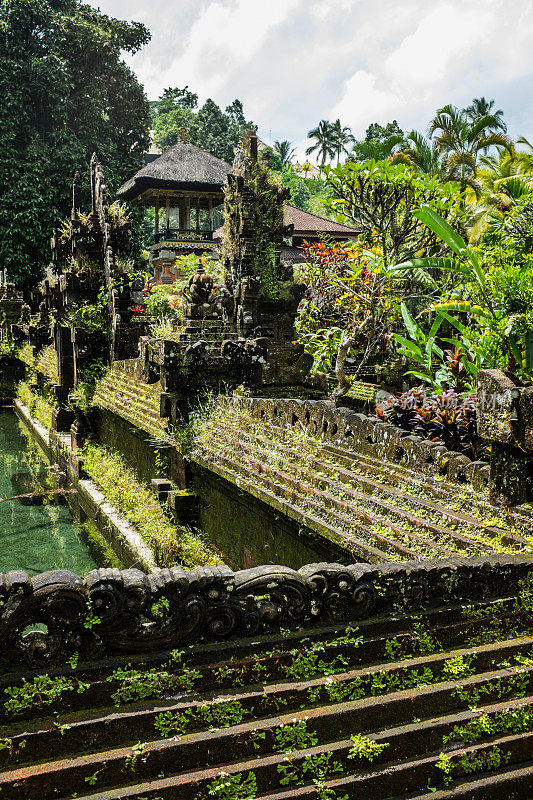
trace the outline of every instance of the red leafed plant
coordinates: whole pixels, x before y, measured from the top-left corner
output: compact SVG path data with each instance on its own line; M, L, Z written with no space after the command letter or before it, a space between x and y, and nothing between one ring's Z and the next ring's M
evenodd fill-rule
M436 443L442 444L448 449L475 458L483 457L485 448L477 433L476 410L475 395L461 395L451 388L439 394L431 394L422 387L417 387L397 396L393 395L376 408L376 414L379 421L394 425Z

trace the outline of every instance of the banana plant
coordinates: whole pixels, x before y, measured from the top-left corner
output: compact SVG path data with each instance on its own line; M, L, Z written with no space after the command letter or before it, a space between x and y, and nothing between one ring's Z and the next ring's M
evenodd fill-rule
M480 325L488 328L500 339L503 351L512 354L518 364L524 368L523 357L515 337L511 334L505 334L505 319L494 304L490 283L486 272L475 248L467 244L459 234L443 219L426 204L419 209L413 211L414 215L442 239L455 256L421 258L401 263L394 267L396 272L410 271L414 268L425 270L438 269L459 274L477 287L478 303L468 300L454 299L432 304L428 310L436 313L441 323L444 318L462 334L465 345L469 330L452 313L466 313ZM483 348L472 348L478 362L483 361Z
M402 302L400 308L405 327L409 335L409 339L397 333L393 334L394 340L400 345L398 353L421 365L421 370L410 370L405 373L413 376L439 390L443 387L437 376L437 371L442 364L444 357L443 351L436 343L436 335L443 320L442 316L438 315L427 335L422 329L410 313L405 303ZM438 367L436 361L440 363Z

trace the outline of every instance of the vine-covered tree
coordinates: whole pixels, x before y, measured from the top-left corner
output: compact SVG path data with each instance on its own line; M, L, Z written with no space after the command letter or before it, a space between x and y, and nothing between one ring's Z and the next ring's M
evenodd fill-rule
M111 190L139 167L149 142L149 107L142 88L121 57L123 52L134 53L149 41L150 34L142 24L117 20L75 0L0 0L0 89L2 100L0 131L3 164L0 174L0 267L7 269L8 275L19 283L34 279L50 260L49 238L56 223L68 213L71 203L70 181L74 171L88 165L92 152L96 151L106 167L106 178Z

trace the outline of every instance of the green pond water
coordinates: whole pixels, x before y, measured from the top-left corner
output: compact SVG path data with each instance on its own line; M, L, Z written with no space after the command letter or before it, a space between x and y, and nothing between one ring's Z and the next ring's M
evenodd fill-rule
M25 570L31 575L55 569L69 569L82 576L97 566L89 553L82 534L75 524L68 506L52 504L42 505L23 505L19 500L0 502L0 573L15 569ZM39 450L22 424L14 414L0 412L0 499L53 487L50 471Z

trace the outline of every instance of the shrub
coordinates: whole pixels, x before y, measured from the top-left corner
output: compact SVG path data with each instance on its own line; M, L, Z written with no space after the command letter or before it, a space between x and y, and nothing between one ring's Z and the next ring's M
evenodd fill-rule
M398 395L393 395L376 408L376 414L379 421L394 425L436 443L444 445L448 449L462 453L470 457L478 458L484 454L484 446L477 434L475 395L461 395L451 389L435 394L428 392L421 386Z
M36 418L49 432L52 427L52 422L53 406L42 396L32 389L28 382L22 381L17 386L16 396L28 409L32 417Z
M89 476L100 486L110 503L116 506L138 530L154 550L157 563L161 566L168 566L177 562L187 567L194 567L200 564L219 563L217 558L197 534L187 529L173 526L155 496L137 480L135 473L123 461L118 454L106 450L98 445L90 444L85 451L83 465Z

